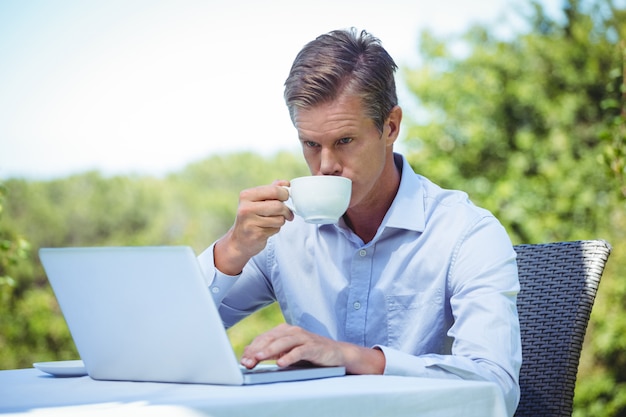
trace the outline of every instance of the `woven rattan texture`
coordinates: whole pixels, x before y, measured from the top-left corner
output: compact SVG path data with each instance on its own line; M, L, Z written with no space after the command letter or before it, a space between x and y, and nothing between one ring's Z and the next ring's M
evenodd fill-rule
M523 363L520 374L521 399L515 417L538 417L571 416L575 384L582 345L600 279L611 249L609 244L600 240L565 242L516 246L521 290L517 300L521 330Z

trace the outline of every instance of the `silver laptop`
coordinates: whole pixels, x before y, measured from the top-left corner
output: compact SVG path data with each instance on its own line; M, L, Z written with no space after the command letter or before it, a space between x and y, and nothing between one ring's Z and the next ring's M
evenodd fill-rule
M41 248L39 255L87 372L93 379L239 385L319 378L345 375L345 367L296 367L292 368L260 367L250 372L238 363L198 262L192 248L181 246L160 247Z

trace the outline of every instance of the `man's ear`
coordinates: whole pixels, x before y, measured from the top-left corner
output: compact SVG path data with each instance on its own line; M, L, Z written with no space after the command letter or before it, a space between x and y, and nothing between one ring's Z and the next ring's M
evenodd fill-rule
M383 130L384 132L387 127L387 133L386 137L387 145L389 146L393 144L399 136L400 128L402 117L402 110L400 106L396 104L392 109L386 121Z

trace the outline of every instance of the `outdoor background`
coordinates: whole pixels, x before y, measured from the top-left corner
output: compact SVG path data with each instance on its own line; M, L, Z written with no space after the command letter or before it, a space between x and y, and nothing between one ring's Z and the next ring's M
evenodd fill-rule
M502 31L496 22L480 22L456 34L443 35L427 28L418 32L414 59L402 63L398 76L405 115L400 149L406 154L415 170L445 187L466 190L475 203L492 211L503 222L515 244L602 238L612 244L613 251L603 277L582 354L575 399L575 416L626 416L626 4L617 1L597 0L593 1L562 1L558 10L547 10L544 2L518 2L515 31ZM308 173L300 154L291 148L283 151L238 151L209 153L166 173L114 173L93 169L42 178L40 174L29 176L12 167L13 174L0 176L0 369L30 367L36 361L74 359L78 355L36 254L40 247L123 245L190 245L199 253L229 228L234 218L239 190L280 179L288 179ZM238 352L255 335L282 321L279 311L269 307L228 331ZM244 105L233 108L241 119L231 134L256 135L255 122L246 118L255 109ZM0 153L6 162L18 146L9 142L0 116ZM30 147L35 159L41 159L45 150ZM23 120L25 129L36 121ZM198 141L219 140L201 136Z

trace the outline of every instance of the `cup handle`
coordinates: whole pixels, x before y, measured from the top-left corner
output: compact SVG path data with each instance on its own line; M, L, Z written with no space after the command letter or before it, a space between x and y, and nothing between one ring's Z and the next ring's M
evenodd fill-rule
M298 214L296 211L295 207L291 198L291 188L287 186L280 186L285 189L289 192L289 199L283 202L293 213Z

